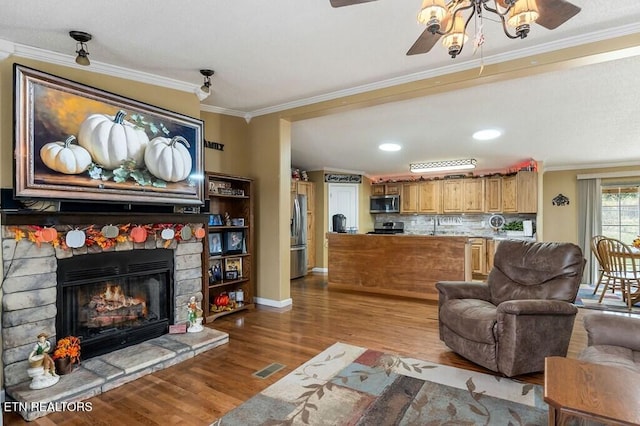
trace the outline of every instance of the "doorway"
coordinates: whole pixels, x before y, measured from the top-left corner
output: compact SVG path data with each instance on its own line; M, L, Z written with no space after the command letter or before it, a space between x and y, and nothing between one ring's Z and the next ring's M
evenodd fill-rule
M358 215L359 185L355 184L344 184L330 183L328 188L329 192L328 209L328 230L333 233L333 223L332 219L334 214L343 214L346 218L346 229L358 229Z

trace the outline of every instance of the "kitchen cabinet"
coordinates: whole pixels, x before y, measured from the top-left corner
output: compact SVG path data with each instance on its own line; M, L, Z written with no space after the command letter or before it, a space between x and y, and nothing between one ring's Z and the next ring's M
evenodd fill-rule
M203 268L203 306L205 322L209 323L222 316L246 309L255 307L253 300L255 293L255 275L253 271L254 260L253 253L254 232L253 227L253 182L250 178L207 172L206 177L206 184L208 189L209 209L208 213L220 215L223 223L214 225L211 219L206 227L208 236L205 240L202 260ZM231 292L237 293L241 291L244 300L243 304L229 305L224 310L215 307L215 300L218 295ZM227 238L232 237L232 233L241 233L244 241L241 250L237 253L227 249ZM230 225L224 222L226 214L231 219L241 219L243 224ZM236 277L226 276L228 271L236 271ZM210 243L217 240L217 248L212 247Z
M490 273L493 268L494 264L494 260L495 252L500 241L492 239L486 239L486 274Z
M443 213L463 212L463 188L462 179L443 180Z
M471 213L480 213L484 212L484 207L485 203L484 196L484 179L453 179L443 181L443 213L450 213L462 212Z
M442 181L439 180L435 181L420 182L418 185L418 195L419 199L418 204L418 213L424 213L437 214L442 212Z
M430 181L406 183L402 185L401 204L401 213L414 213L435 214L442 213L442 181Z
M485 209L485 180L480 178L473 179L463 179L463 212L472 213L482 213Z
M486 244L486 238L470 238L469 241L471 245L471 269L473 274L483 275L487 275Z
M373 184L371 188L371 195L400 195L402 190L403 185L399 183L392 183L388 184Z
M485 179L485 211L491 213L502 212L502 177L492 177Z
M315 189L313 182L303 181L295 181L293 187L292 196L299 195L306 195L307 203L307 210L306 214L307 218L307 270L310 271L315 267L316 260L315 241Z
M502 184L502 198L503 212L524 213L537 213L537 192L538 188L537 181L537 172L529 171L521 171L516 174L503 177Z
M417 213L418 211L419 194L418 189L418 183L406 183L402 185L401 204L401 213Z

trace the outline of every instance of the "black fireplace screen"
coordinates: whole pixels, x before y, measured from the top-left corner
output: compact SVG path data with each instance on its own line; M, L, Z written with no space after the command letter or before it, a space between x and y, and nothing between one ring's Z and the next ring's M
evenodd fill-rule
M172 320L173 304L173 250L156 249L158 250L139 250L123 252L112 252L83 256L76 256L58 261L58 292L57 337L72 335L80 338L82 345L82 358L85 359L138 343L166 333Z

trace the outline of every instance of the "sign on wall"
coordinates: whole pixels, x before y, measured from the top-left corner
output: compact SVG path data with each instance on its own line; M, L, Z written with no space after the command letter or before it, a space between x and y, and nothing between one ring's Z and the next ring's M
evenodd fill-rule
M362 183L362 175L352 174L346 174L324 173L324 181L327 183L348 183L352 184L357 183Z

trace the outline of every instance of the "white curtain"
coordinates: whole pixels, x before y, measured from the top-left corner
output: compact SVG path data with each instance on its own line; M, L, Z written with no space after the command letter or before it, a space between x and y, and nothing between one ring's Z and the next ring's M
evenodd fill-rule
M590 244L592 237L601 233L602 210L601 205L601 178L591 178L578 180L578 241L587 262L585 266L582 283L594 283L597 278L597 262L591 251Z

